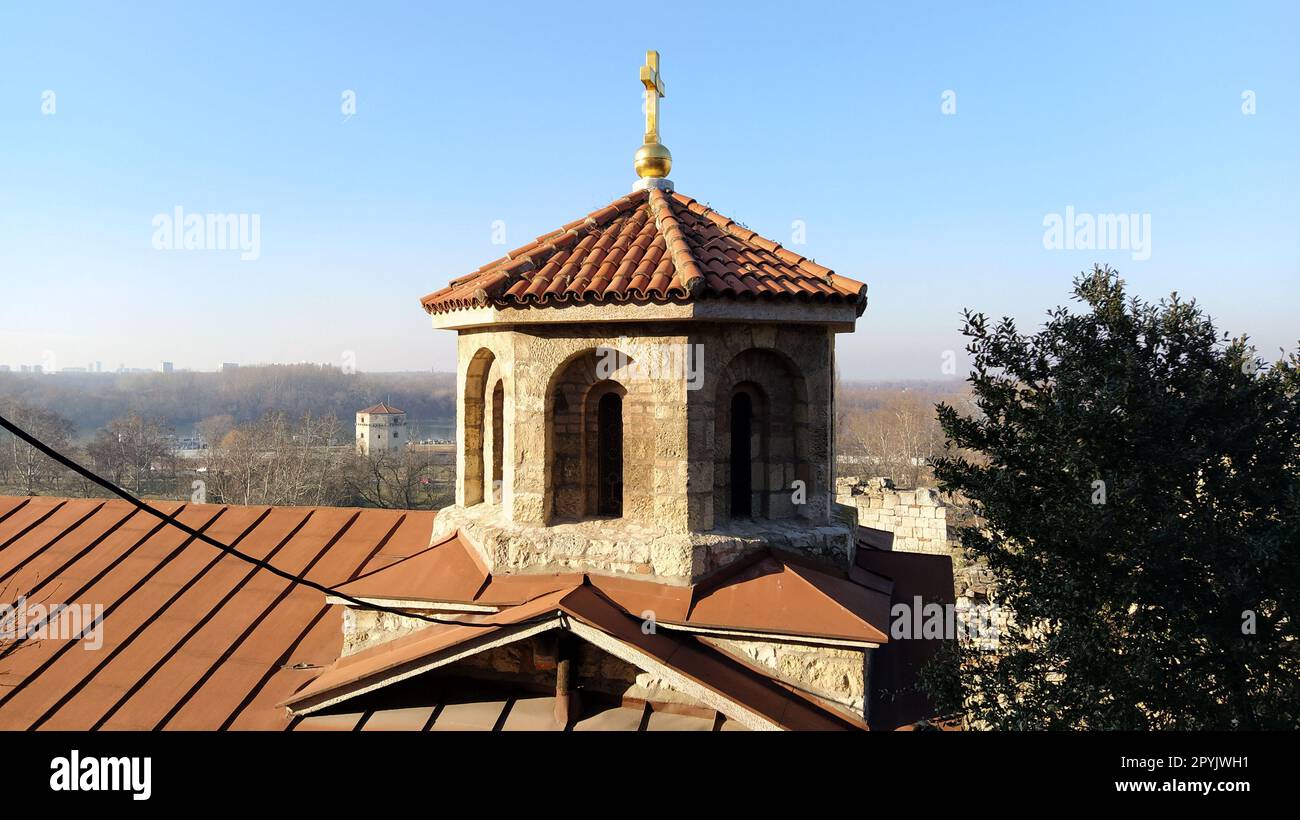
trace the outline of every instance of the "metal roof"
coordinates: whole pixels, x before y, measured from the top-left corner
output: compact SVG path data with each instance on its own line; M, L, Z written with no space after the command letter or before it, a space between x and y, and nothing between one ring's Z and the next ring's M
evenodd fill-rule
M583 574L492 576L464 541L455 536L429 548L434 513L372 509L249 507L159 502L157 506L189 526L303 578L362 597L474 602L500 611L462 617L493 621L495 628L437 625L341 659L343 610L319 592L259 570L119 500L0 497L0 602L50 607L61 604L103 607L97 651L86 651L86 641L57 636L0 643L0 729L286 729L292 725L285 705L327 691L353 691L362 680L383 680L391 670L535 620L557 621L593 644L677 676L723 706L789 728L852 727L852 719L775 679L762 669L704 643L686 629L725 629L886 642L890 581L908 573L910 555L870 562L841 575L776 552L761 553L692 588ZM926 563L924 588L942 587L945 567ZM652 608L663 628L644 635L641 613Z

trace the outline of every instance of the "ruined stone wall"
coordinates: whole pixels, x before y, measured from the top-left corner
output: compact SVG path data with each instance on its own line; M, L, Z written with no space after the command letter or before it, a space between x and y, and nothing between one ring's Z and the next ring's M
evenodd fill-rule
M867 481L850 478L837 480L836 502L855 508L859 526L885 531L893 534L892 550L938 554L952 554L948 542L947 519L948 506L935 489L897 490L888 479L878 478Z
M948 555L953 558L956 619L961 626L958 637L964 649L971 651L997 649L1013 614L998 603L996 582L986 565L968 560L955 539L949 542L947 524L980 526L967 509L945 503L936 489L897 490L887 478L866 479L842 478L837 481L837 503L854 508L858 525L893 533L893 550Z

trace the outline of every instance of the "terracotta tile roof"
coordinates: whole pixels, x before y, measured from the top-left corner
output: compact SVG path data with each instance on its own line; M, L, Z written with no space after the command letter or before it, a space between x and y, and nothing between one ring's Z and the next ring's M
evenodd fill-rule
M441 313L490 303L498 307L618 302L683 302L706 298L729 298L850 303L861 313L866 303L866 285L838 274L759 235L698 202L679 193L649 189L633 193L536 240L422 298L426 312Z
M404 414L404 411L392 407L383 402L377 404L359 411L357 413L376 414Z

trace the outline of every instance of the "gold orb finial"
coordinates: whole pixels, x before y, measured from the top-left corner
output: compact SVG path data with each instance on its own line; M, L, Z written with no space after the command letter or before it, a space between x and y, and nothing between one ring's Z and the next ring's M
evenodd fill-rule
M660 141L659 130L659 99L665 96L664 85L659 69L659 52L651 50L646 53L646 63L640 70L640 78L645 90L645 103L646 123L644 143L637 151L634 158L634 168L639 178L665 179L671 169L672 160L671 153Z
M633 165L639 178L666 178L671 170L672 158L669 149L659 142L647 142L640 147L635 154Z

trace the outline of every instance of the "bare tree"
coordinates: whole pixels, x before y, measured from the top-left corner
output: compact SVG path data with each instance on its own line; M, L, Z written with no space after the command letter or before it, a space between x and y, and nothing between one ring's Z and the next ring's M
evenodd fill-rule
M166 479L168 486L175 474L175 468L171 429L163 419L141 416L133 411L126 416L114 419L98 432L87 450L97 472L128 488L138 495L158 486Z
M197 431L209 447L218 445L224 440L226 436L235 426L235 419L229 414L206 417L196 425Z
M452 482L446 474L447 468L431 453L409 447L397 452L381 452L354 456L346 477L347 486L357 502L369 506L399 509L433 509L450 503Z
M329 505L337 503L343 491L341 473L350 448L333 444L339 433L339 423L333 416L315 417L306 414L295 424L290 424L282 413L271 413L256 422L235 426L216 443L210 443L204 466L209 499L225 503L284 505Z
M901 486L912 487L924 485L932 479L927 463L943 451L944 441L937 419L933 397L910 390L893 390L872 395L869 406L845 400L840 408L837 433L841 450L858 465L855 469L860 475L888 476Z
M11 484L24 495L34 495L46 490L57 490L64 481L66 469L17 437L5 432L0 460L5 485ZM11 399L5 406L5 417L46 444L61 452L69 451L74 429L72 423L56 412Z

